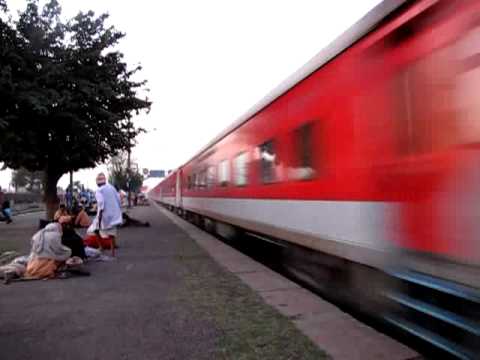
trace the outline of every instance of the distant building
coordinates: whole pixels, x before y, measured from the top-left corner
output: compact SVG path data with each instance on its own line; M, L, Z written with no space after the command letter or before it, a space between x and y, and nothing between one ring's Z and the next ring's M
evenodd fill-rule
M149 172L149 176L147 177L154 178L161 178L165 177L165 170L150 170Z

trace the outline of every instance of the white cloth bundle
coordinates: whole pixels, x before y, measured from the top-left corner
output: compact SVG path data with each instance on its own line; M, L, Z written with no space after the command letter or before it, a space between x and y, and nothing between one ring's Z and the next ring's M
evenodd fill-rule
M47 225L44 229L38 231L32 238L32 245L30 259L37 257L40 258L53 259L59 261L64 261L71 256L71 250L67 247L63 246L61 242L62 234L62 228L60 224L56 223L52 223Z

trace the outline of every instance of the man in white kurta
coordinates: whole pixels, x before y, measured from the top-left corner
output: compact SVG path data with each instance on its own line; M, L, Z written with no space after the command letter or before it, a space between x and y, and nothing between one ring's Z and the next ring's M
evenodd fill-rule
M94 222L98 233L103 238L112 237L112 246L114 246L117 235L118 236L117 232L118 226L122 224L122 213L119 194L114 187L107 182L104 174L100 173L97 177L96 180L98 188L95 194L97 205L97 214Z

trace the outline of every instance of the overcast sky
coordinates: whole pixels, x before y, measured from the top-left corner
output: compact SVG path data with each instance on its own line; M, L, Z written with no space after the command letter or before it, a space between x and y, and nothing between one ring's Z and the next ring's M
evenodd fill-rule
M156 169L170 169L178 166L187 160L216 135L230 124L377 4L380 0L338 0L334 1L304 0L287 1L269 0L244 0L240 1L212 0L197 1L193 0L158 1L144 0L127 1L111 0L60 0L66 17L71 17L81 10L93 10L98 13L107 12L111 15L109 22L127 34L119 47L130 64L142 63L143 69L142 76L149 81L150 98L153 102L151 113L136 118L138 125L148 129L149 133L141 136L133 154L141 168ZM93 187L96 169L75 173L75 179ZM5 188L10 180L10 172L0 172L0 185ZM10 8L22 8L24 0L6 0ZM68 181L66 176L60 180L60 186L65 186Z

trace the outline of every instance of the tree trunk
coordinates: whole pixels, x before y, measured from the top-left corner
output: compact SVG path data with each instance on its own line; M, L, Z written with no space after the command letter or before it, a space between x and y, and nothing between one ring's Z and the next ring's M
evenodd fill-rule
M45 175L45 189L44 196L46 207L46 212L47 220L53 220L54 215L57 209L58 209L59 201L57 194L57 183L61 176L47 173Z

